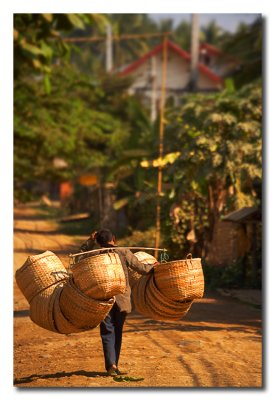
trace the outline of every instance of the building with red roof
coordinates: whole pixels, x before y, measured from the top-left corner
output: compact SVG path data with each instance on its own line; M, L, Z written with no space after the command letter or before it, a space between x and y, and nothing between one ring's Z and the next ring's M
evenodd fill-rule
M151 105L152 115L152 119L155 119L157 107L161 96L162 76L163 48L163 42L162 42L143 56L130 64L120 69L119 75L124 76L131 76L133 82L129 90L129 94L141 94L147 103ZM185 92L189 91L189 86L191 75L191 55L172 41L167 40L167 64L166 87L166 97L173 97L177 103L181 95ZM224 85L222 74L218 74L215 70L215 65L217 70L220 69L217 61L221 54L220 50L208 44L200 44L200 56L198 65L197 84L197 91L203 92L208 91L218 91L222 89Z

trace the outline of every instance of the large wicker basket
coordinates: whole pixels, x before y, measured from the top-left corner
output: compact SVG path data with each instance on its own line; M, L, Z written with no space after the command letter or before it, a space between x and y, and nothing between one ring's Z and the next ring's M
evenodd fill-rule
M85 294L77 288L71 277L67 283L63 286L62 291L60 295L60 309L65 318L74 326L79 329L92 329L99 325L102 320L104 319L111 309L116 299L113 297L108 300L104 301L93 299Z
M84 331L84 329L80 329L74 326L70 321L66 319L62 312L60 308L60 296L62 291L62 287L58 287L57 289L57 293L54 300L53 312L53 316L54 322L57 332L61 334L65 334L76 333Z
M153 256L147 253L142 251L139 251L133 254L138 258L138 260L144 264L148 264L151 265L156 263L157 261L157 259ZM128 268L129 282L131 289L141 277L142 275L135 271L131 268Z
M147 294L146 299L149 309L153 311L152 317L157 320L178 320L185 316L189 310L192 304L192 301L175 301L168 298L161 293L158 289L155 282L154 276L152 276L148 283L147 290Z
M148 316L150 312L148 305L146 301L147 286L151 276L151 272L150 274L144 275L140 277L140 278L133 287L132 289L131 296L133 307L134 309L138 311L141 315Z
M21 291L28 301L30 303L33 298L38 294L47 288L57 283L62 281L66 281L68 277L67 271L62 262L52 251L47 251L41 254L33 256L29 256L23 266L17 270L15 276L17 284Z
M110 252L93 256L83 259L79 262L73 265L71 269L75 285L84 293L88 296L94 299L106 300L118 294L124 293L126 289L126 281L124 271L118 254L114 252Z
M137 283L134 287L132 293L133 300L135 308L139 313L154 320L169 321L179 320L186 315L192 305L192 301L185 301L181 302L172 300L168 298L159 291L156 285L154 278L154 274L149 274L141 277Z
M180 260L159 264L155 269L155 281L158 288L161 293L171 300L179 301L192 300L202 298L204 293L204 277L200 258L191 259Z
M37 294L35 297L33 297L30 303L30 317L33 322L39 326L43 328L53 332L58 332L55 325L53 312L55 300L59 296L59 292L57 290L60 284L58 283L51 286Z

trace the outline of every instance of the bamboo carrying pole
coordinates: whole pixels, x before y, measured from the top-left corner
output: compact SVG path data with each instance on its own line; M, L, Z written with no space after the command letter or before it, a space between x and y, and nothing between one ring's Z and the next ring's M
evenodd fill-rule
M163 156L163 150L164 128L164 114L165 110L166 90L167 68L167 36L168 35L164 34L163 41L163 46L162 69L162 82L161 89L160 112L160 117L159 140L159 159L161 160ZM159 247L161 230L161 204L162 182L162 177L163 173L161 164L159 165L158 170L157 192L156 217L156 228L155 247L157 248ZM155 258L157 255L155 251Z
M147 247L141 247L135 246L137 247L121 246L114 246L112 247L106 247L90 250L85 252L81 252L72 254L69 254L69 257L74 257L80 255L88 254L89 253L100 252L104 251L109 250L126 249L145 250L154 250L157 252L161 251L163 252L167 252L167 249L163 248Z

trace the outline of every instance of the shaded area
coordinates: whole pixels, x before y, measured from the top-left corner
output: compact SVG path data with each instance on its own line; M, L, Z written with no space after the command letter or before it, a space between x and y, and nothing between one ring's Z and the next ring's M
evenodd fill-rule
M56 230L40 230L32 229L34 230L18 228L14 228L14 233L34 234L49 235L54 236L61 235L59 234L61 233Z
M222 386L247 386L260 385L261 367L261 336L260 311L229 296L223 296L218 291L206 288L204 297L193 304L189 313L181 320L170 322L157 321L143 316L134 311L127 318L124 331L125 335L121 363L131 376L144 376L146 388L169 385L181 387ZM38 328L26 319L29 315L28 307L17 286L15 286L16 311L14 311L15 334L14 383L18 390L46 387L76 387L106 387L115 383L104 371L102 355L98 348L100 342L98 330L63 336ZM41 245L58 247L54 253L64 256L74 252L74 246L68 244L69 239L64 236L56 237L56 231L52 234L42 233L43 237L36 235L38 231L33 230L31 238L27 234L32 227L30 221L26 225L26 235L22 232L17 244L20 248L15 251L15 259L21 261L24 253L36 254L44 250L38 249ZM121 381L119 386L129 387L129 383ZM36 249L31 248L38 239ZM141 387L133 382L132 387ZM48 368L45 372L45 362ZM76 242L80 239L75 237ZM112 386L112 390L117 388Z
M239 300L230 298L231 299L226 299L215 292L215 297L218 302L212 303L203 303L204 298L200 302L196 302L191 306L192 311L187 315L186 320L192 322L202 322L201 318L197 318L197 313L204 316L203 322L219 323L224 324L230 324L243 325L260 328L261 326L261 312L246 304L242 304ZM230 307L227 306L230 304Z
M199 331L207 331L211 332L228 330L233 331L237 331L246 333L250 331L249 328L243 327L229 327L231 328L220 326L222 327L214 326L207 326L189 325L189 324L185 326L183 325L175 325L171 326L167 324L166 325L161 327L157 327L154 329L147 327L147 329L145 324L143 330L142 325L140 329L127 329L123 330L128 333L132 333L138 331L144 333L148 332L146 333L157 331L182 331L186 332ZM261 334L261 330L257 330L256 329L255 334ZM128 324L133 326L132 327L134 328L134 325L128 322Z
M192 379L194 386L198 387L202 386L201 383L201 381L199 377L193 370L190 365L189 365L185 362L183 357L182 356L178 356L178 361L181 362L182 365Z
M24 214L24 210L23 209L21 214L21 212L14 212L14 220L16 220L21 221L19 220L26 221L39 221L39 220L43 221L47 220L48 221L55 221L55 218L52 217L47 214L37 212L35 215L31 213L29 214ZM34 206L32 206L32 208L37 208ZM38 206L37 209L39 209Z
M81 236L83 235L88 237L90 233L92 228L90 228L94 225L90 218L86 219L79 220L73 221L68 221L65 223L61 221L59 221L58 232L65 235L72 236L80 235Z
M262 326L261 321L261 312L253 307L242 303L236 299L222 297L216 291L215 293L211 292L198 302L194 302L186 317L178 321L172 322L165 322L146 319L135 312L127 318L128 323L133 329L130 328L127 332L133 332L137 329L134 329L135 325L131 323L131 319L143 319L139 326L139 331L161 330L165 331L169 330L190 331L200 330L201 331L206 330L208 331L229 330L246 332L253 328L256 334L261 334L261 330ZM211 299L213 297L217 301L213 302L208 302L207 299ZM212 323L220 324L220 326L213 326ZM208 322L212 326L207 326ZM231 307L227 307L229 303Z
M75 371L67 372L63 371L50 374L34 374L17 379L14 380L14 385L24 384L29 383L35 380L42 379L58 379L68 377L70 377L74 375L87 377L90 378L105 377L109 377L106 372L90 371L81 370L77 370Z
M19 311L14 311L13 316L15 317L13 318L28 317L30 315L30 311L28 310L17 310Z

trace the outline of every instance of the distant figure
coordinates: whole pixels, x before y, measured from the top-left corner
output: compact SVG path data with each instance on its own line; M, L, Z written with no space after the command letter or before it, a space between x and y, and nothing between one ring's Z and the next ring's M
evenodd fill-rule
M113 376L121 374L118 368L118 364L121 348L123 327L127 314L131 312L131 289L129 284L128 267L129 267L141 274L146 275L153 267L153 265L145 264L139 261L135 255L128 249L116 249L115 252L119 255L125 275L126 281L126 292L115 296L116 300L111 310L104 320L100 323L100 333L103 347L105 363L105 368L108 375ZM109 229L104 229L93 233L85 243L80 248L81 251L88 251L94 248L94 241L102 248L107 247L115 247L115 237Z

